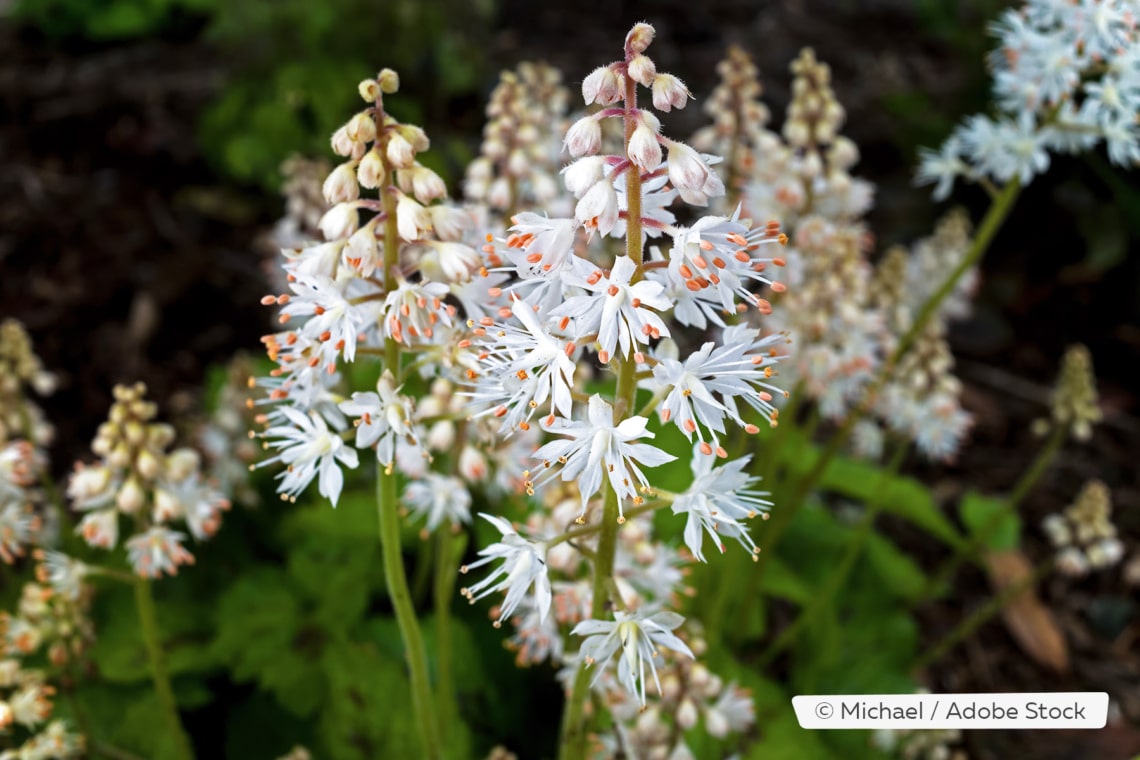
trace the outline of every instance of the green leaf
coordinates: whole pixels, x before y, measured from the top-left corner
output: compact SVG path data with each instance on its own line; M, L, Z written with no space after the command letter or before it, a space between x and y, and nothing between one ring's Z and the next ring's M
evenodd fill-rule
M807 602L813 595L811 589L792 568L777 556L772 556L768 560L759 584L761 590L773 596L791 601L801 605Z
M1021 522L1015 511L1011 510L1004 501L984 496L971 490L964 495L959 505L959 515L971 536L991 551L1005 551L1015 549L1020 543Z
M909 601L918 599L925 590L927 579L920 566L907 554L901 550L889 539L874 532L868 539L864 549L866 559L874 569L885 590L896 596Z

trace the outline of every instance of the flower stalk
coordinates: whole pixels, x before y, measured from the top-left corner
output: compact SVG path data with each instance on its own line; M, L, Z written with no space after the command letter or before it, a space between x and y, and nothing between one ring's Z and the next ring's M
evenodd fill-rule
M161 708L167 731L173 740L174 748L178 760L193 760L195 756L191 743L182 725L163 653L153 595L149 578L138 577L133 580L136 604L156 697Z

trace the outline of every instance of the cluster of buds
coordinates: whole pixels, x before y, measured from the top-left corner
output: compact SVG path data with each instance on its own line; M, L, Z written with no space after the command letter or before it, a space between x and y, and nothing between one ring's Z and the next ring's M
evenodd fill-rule
M1140 128L1135 117L1140 107L1140 34L1133 0L1081 0L1059 3L1048 0L1028 0L1019 8L1007 10L992 28L1001 45L989 58L994 74L993 92L1000 115L995 118L980 114L969 117L937 151L924 151L917 182L936 183L934 198L946 198L955 180L1007 182L1016 179L1023 185L1048 168L1051 152L1071 154L1089 151L1104 141L1110 161L1125 168L1140 163Z
M743 183L756 171L759 156L768 161L767 152L778 138L764 127L771 117L768 107L759 100L763 90L755 64L744 50L736 46L731 46L726 57L716 66L720 81L703 106L704 111L714 122L693 134L692 143L697 150L726 157L723 169L729 207L733 204L733 199L739 198Z
M86 580L87 568L57 552L38 552L37 582L24 584L15 615L0 611L0 628L3 632L0 647L9 656L28 657L44 649L50 662L57 667L66 664L83 653L95 637L89 615L92 590Z
M499 83L492 92L486 110L488 121L484 129L480 156L468 166L464 186L465 200L482 203L492 210L510 215L539 206L548 208L562 195L557 180L563 123L568 101L568 92L561 84L561 72L547 64L523 62L515 71L502 71Z
M99 427L91 449L100 459L96 464L77 464L66 491L76 509L86 513L77 529L89 545L111 550L118 543L121 515L131 519L132 535L126 542L130 563L139 576L156 578L165 573L175 574L179 565L193 563L193 557L183 546L186 535L168 527L175 522L183 522L197 541L206 540L218 530L222 511L229 508L229 502L201 477L199 455L190 448L169 449L176 435L171 425L155 422L158 407L145 399L145 386L140 383L133 386L115 386L108 420Z
M1087 483L1072 504L1061 514L1050 515L1043 521L1043 528L1057 552L1056 565L1062 573L1072 576L1085 576L1088 572L1117 564L1123 558L1124 547L1111 520L1111 495L1107 486L1101 481L1095 480Z
M38 543L45 520L43 511L47 508L37 488L46 466L46 455L43 449L50 441L53 429L44 419L42 412L30 397L29 391L48 393L53 389L55 381L43 368L22 325L14 320L4 320L0 325L0 560L9 564L25 554L28 546Z
M805 48L791 66L793 76L792 95L781 136L759 128L755 140L763 159L754 163L742 197L745 210L755 218L779 220L793 238L801 221L810 216L820 216L839 224L854 223L872 206L874 188L869 182L852 176L850 171L860 157L855 143L839 133L846 116L830 85L830 67L816 59L813 49Z
M920 452L932 460L947 460L955 454L971 423L971 416L960 407L961 383L953 374L954 361L945 337L947 319L966 315L969 308L968 291L973 285L973 277L963 277L955 291L917 336L910 351L903 356L875 403L875 412L891 431L915 443ZM915 244L910 252L898 246L888 250L879 264L873 285L872 300L884 319L883 352L886 356L894 351L898 341L911 327L915 317L934 289L960 261L970 243L970 225L963 212L953 212L939 223L934 235ZM860 420L855 436L856 446L861 454L876 458L882 451L882 433L874 420Z
M1057 427L1076 441L1082 442L1091 439L1093 425L1101 421L1103 416L1098 404L1098 396L1090 352L1084 345L1074 344L1067 349L1062 359L1061 371L1051 397L1051 420L1037 420L1033 427L1040 436Z
M48 445L52 436L52 429L44 419L41 411L31 400L28 390L42 396L51 393L55 386L55 377L44 370L38 357L34 352L30 338L21 323L13 319L5 319L0 324L0 446L16 439L24 439L38 446Z
M225 379L218 391L209 414L194 430L194 439L204 458L203 470L224 496L240 505L255 506L260 498L248 475L248 467L255 462L259 454L259 447L248 436L248 432L255 423L249 384L252 368L252 360L248 355L238 354L225 367Z
M755 723L754 708L750 692L733 683L727 684L703 665L690 659L677 659L671 661L658 672L662 692L645 707L631 700L612 678L599 684L598 693L615 718L615 732L598 738L594 753L597 758L625 756L655 760L672 760L695 757L684 736L701 723L709 735L717 739L748 732ZM704 655L708 645L700 635L691 634L683 638L696 658Z
M25 668L21 661L46 648L49 662L58 667L79 651L91 639L90 624L86 615L87 594L74 600L55 593L51 587L29 582L23 588L15 615L0 612L0 735L10 747L18 726L21 743L14 748L0 751L2 760L63 760L84 755L84 738L71 732L62 720L52 720L54 689L43 671Z

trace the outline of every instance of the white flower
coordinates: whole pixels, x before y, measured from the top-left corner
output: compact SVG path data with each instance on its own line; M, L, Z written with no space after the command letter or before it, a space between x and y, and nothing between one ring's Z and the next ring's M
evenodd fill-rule
M921 185L937 183L932 197L937 201L945 200L949 195L956 177L968 176L971 170L961 156L962 152L960 142L956 137L950 137L938 152L923 148L919 151L921 160L919 168L916 174L915 183Z
M590 115L582 118L575 122L566 133L564 144L571 156L576 157L596 154L600 148L602 135L600 122L596 116Z
M185 534L160 526L155 526L133 537L126 542L129 560L135 573L145 578L159 578L163 574L176 575L178 566L185 564L194 564L194 557L182 547L182 541L186 538Z
M594 183L592 187L585 193L575 206L575 218L589 230L595 229L603 236L610 235L618 221L620 211L617 193L611 180L607 177Z
M593 294L568 298L562 306L552 311L551 317L571 317L574 321L574 335L578 340L596 332L600 359L604 363L609 363L619 348L621 357L628 357L636 341L647 345L652 340L670 334L662 318L653 310L666 311L673 305L663 294L665 289L659 282L644 280L630 284L637 267L629 256L620 256L615 262L608 277L598 269L581 285Z
M445 283L425 281L412 283L398 274L396 278L397 287L388 293L383 304L382 320L386 337L411 345L413 340L426 342L435 337L435 325L440 322L449 326L455 308L443 302L450 290Z
M404 502L415 517L424 516L426 520L425 530L430 534L445 520L454 526L470 522L471 496L464 484L455 477L445 476L432 472L426 472L422 477L409 483L404 493Z
M377 386L377 392L354 392L350 400L339 403L339 409L355 419L356 433L355 444L356 448L369 448L376 444L378 462L390 468L396 455L397 439L405 439L415 441L416 437L412 421L412 401L400 395L391 372L386 369Z
M84 563L58 551L50 550L44 552L42 563L37 572L38 579L51 585L53 590L73 602L79 598L84 580L89 573L89 567Z
M629 614L617 610L614 621L587 620L578 624L570 633L587 637L581 646L580 654L587 667L599 663L592 683L599 679L614 655L620 648L621 654L617 667L618 681L645 707L645 669L647 664L660 694L661 689L654 660L658 653L658 648L663 647L693 657L692 652L685 643L672 632L684 622L684 617L672 612L661 611L647 617L642 613Z
M90 546L111 549L117 544L118 534L118 513L115 508L91 511L83 517L76 530Z
M346 446L338 434L330 430L324 419L314 414L307 414L289 407L281 407L277 410L285 417L286 424L275 425L266 430L262 437L272 439L270 445L280 450L278 454L262 462L259 467L282 461L288 468L278 476L281 480L278 491L291 500L295 499L319 473L319 493L330 500L335 507L343 486L343 475L339 465L355 468L359 465L356 450Z
M571 415L576 350L573 342L558 338L544 328L534 310L527 302L515 299L511 311L522 324L522 329L508 324L494 324L490 328L476 327L476 334L484 337L476 343L483 349L480 355L481 372L476 388L470 395L478 402L489 406L487 411L502 419L502 429L509 432L525 424L539 407L548 404L552 423L555 412L567 417Z
M39 527L40 521L36 515L22 504L13 501L6 504L0 504L0 557L6 564L12 564L16 558L24 555L26 546L32 542L35 533Z
M331 205L356 200L359 196L359 186L356 179L355 170L355 162L350 161L337 166L328 176L323 184L322 191L326 202Z
M643 502L638 490L649 491L648 482L639 465L652 468L677 459L652 445L634 442L638 438L653 438L654 434L646 430L646 418L638 416L627 418L615 426L612 407L597 394L589 398L587 422L562 420L562 426L548 426L551 431L567 438L548 443L535 452L533 457L542 461L547 471L556 463L562 464L561 479L565 482L577 480L581 495L583 516L589 500L601 488L603 473L608 477L611 486L619 497L619 514L622 510L620 499L631 499L636 505ZM619 519L624 522L624 514Z
M636 167L645 172L653 172L659 167L662 161L662 152L656 131L643 121L636 127L630 140L627 153L628 157Z
M751 457L746 456L713 469L714 458L699 455L695 451L691 463L694 479L689 488L675 499L672 505L673 514L685 514L687 518L684 534L685 543L696 559L702 562L706 561L702 549L704 532L710 536L721 553L725 551L721 537L733 538L755 555L758 550L742 521L767 512L772 503L763 498L768 493L750 489L760 480L745 472Z
M506 595L494 627L499 627L502 620L509 617L524 598L527 590L534 585L534 602L539 613L540 621L544 620L550 608L552 596L545 558L546 550L545 545L523 539L506 519L484 513L479 514L497 528L502 536L501 540L491 544L479 552L481 559L460 568L460 572L465 574L472 569L501 559L504 563L497 567L492 574L470 587L461 589L461 593L472 603L494 592L505 591Z
M602 105L610 105L622 99L622 86L620 78L610 66L603 66L597 68L582 81L582 92L585 104L589 105L596 102Z
M686 203L699 206L707 205L709 198L724 194L723 182L716 173L710 169L704 158L688 145L675 141L669 141L667 157L669 178Z

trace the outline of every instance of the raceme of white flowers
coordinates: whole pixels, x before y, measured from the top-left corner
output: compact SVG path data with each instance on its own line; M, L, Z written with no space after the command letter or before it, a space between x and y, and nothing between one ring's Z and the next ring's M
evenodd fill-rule
M461 590L470 601L505 593L492 615L516 626L510 642L522 662L569 660L570 631L588 636L580 654L599 671L616 658L618 680L640 705L655 678L662 648L693 655L674 633L683 619L670 610L682 588L684 556L653 537L651 510L670 506L689 557L704 561L709 542L722 553L726 537L755 552L746 522L771 507L747 470L749 458L730 460L726 443L733 428L752 435L778 420L776 364L788 355L788 337L753 320L773 310L759 290L785 291L775 274L784 264L778 224L754 225L737 210L702 216L683 226L669 208L677 201L704 207L726 190L713 165L721 160L664 135L655 112L684 107L691 96L679 78L659 71L645 52L654 35L652 26L637 24L626 39L624 59L594 70L582 83L587 113L568 128L563 145L571 160L561 177L573 200L560 205L535 161L544 143L537 124L517 120L488 130L483 154L466 177L472 195L495 207L515 210L505 234L485 206L448 204L442 181L415 159L430 143L420 128L395 122L382 108L382 97L398 87L393 71L359 85L367 106L332 136L333 151L344 158L322 185L329 208L318 224L324 239L283 253L288 292L262 300L279 308L282 331L262 339L277 366L263 385L261 438L279 465L281 498L293 499L312 483L335 506L344 487L344 472L370 458L409 477L402 502L426 534L469 522L474 488L543 499L523 528L501 515L482 515L500 534L463 572L486 568L490 573ZM613 564L616 619L591 619L592 591L578 547L598 547L596 534L570 540L575 525L598 528L607 492L616 498L619 529ZM692 443L692 486L673 495L654 488L654 470L677 457L656 445L650 416L675 427ZM554 75L533 71L505 78L492 115L506 117L531 102L522 85L557 87ZM382 355L396 342L408 361L386 366L374 388L346 389L342 365ZM647 406L584 389L586 382L609 379L627 367ZM623 124L627 137L618 152L605 151L604 120ZM641 230L625 254L605 245ZM568 218L548 214L561 205L573 212Z
M1140 29L1136 28L1140 11L1135 0L1075 0L1071 2L1031 0L1019 8L1007 10L991 28L1000 45L988 59L994 74L993 91L998 110L996 117L980 114L968 117L938 151L924 151L916 179L920 184L935 183L934 198L946 199L958 177L971 181L994 180L1002 184L1016 178L1023 185L1048 168L1051 153L1078 153L1091 150L1103 142L1110 162L1127 168L1140 163L1140 124L1135 117L1140 109Z

